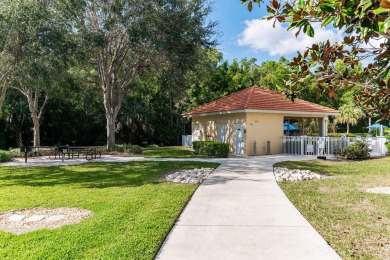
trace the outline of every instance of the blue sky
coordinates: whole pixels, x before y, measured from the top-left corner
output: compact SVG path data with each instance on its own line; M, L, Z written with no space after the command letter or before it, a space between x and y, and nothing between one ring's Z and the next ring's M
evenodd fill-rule
M256 58L259 65L262 61L273 60L279 60L281 56L288 58L294 57L298 51L304 51L305 47L319 41L325 41L328 39L332 42L336 41L340 42L342 38L341 32L331 29L327 29L321 28L317 25L313 25L316 34L314 39L302 34L297 39L294 35L294 31L288 31L281 24L277 23L276 28L272 28L273 21L267 21L259 19L266 15L264 3L260 8L256 4L251 12L249 12L246 5L241 5L240 0L214 0L214 10L210 17L212 21L217 21L219 24L217 30L220 34L218 38L220 44L216 47L223 53L225 59L232 61L235 57L239 60L243 58Z

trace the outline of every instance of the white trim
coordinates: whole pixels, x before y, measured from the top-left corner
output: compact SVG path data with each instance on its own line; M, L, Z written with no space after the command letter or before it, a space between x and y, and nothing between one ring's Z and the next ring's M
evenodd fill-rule
M251 113L264 113L283 114L294 114L305 115L326 116L336 116L340 114L337 112L330 112L326 113L322 112L312 112L294 111L290 111L270 110L264 110L246 109L242 109L240 110L225 111L217 112L213 112L200 114L186 115L184 117L200 116L219 115L229 114L242 113L246 113L244 112Z

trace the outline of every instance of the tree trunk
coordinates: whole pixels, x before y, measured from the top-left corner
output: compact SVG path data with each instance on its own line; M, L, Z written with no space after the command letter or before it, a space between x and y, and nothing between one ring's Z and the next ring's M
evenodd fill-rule
M40 146L40 125L39 118L36 116L32 116L33 126L33 146Z
M349 134L349 123L347 123L347 134Z
M25 89L23 90L19 89L27 98L32 121L33 121L33 146L40 146L40 121L42 117L42 113L48 99L48 95L45 95L44 101L40 109L38 105L39 101L40 91L37 90L35 91L31 89Z
M106 114L106 119L107 125L106 123L107 131L107 147L108 151L112 151L115 150L115 120L117 119L112 116Z

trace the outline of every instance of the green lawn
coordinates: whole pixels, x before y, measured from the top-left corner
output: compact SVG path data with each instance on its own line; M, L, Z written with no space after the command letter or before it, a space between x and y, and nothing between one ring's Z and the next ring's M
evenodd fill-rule
M189 147L177 146L169 146L165 147L149 147L143 148L143 157L154 158L204 158L204 156L196 155L194 155L193 149Z
M80 223L51 230L41 230L19 235L15 235L0 231L0 259L152 259L183 208L198 185L179 185L161 181L163 174L176 169L186 169L200 167L217 167L219 164L192 162L135 162L133 163L94 163L76 166L56 167L31 167L27 168L5 167L0 167L0 212L16 209L24 209L38 207L50 208L65 207L77 207L93 211L93 216L84 220Z
M319 173L323 173L337 177L313 181L295 182L281 182L280 186L292 202L343 259L389 259L390 253L390 195L366 193L365 189L378 186L390 186L390 157L352 162L337 162L318 160L311 161L289 162L278 163L273 166L278 167L284 166L290 168L308 169Z

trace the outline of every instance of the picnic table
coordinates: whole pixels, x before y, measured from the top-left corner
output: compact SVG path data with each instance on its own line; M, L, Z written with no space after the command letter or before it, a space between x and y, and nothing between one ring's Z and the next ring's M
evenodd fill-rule
M80 156L80 154L85 155L86 160L90 160L100 158L101 156L101 151L100 147L94 146L70 146L68 150L68 158L74 158L74 155L75 157L77 153L77 158L81 157Z
M101 148L98 146L77 146L61 145L56 146L26 146L21 148L21 150L25 155L25 163L27 163L28 154L30 153L37 156L39 155L39 150L44 148L50 150L52 155L54 152L54 159L60 158L63 162L67 154L68 159L76 157L76 155L78 159L81 155L85 155L86 160L96 159L101 157ZM49 159L51 156L49 153Z

